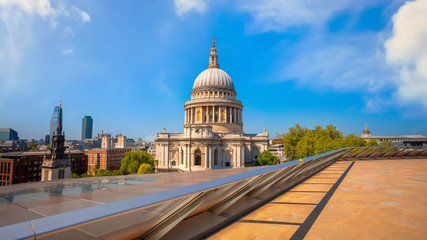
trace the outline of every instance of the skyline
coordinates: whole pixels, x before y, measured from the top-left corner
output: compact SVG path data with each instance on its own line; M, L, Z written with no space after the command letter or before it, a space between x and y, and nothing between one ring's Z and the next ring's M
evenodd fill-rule
M238 99L242 101L244 129L245 133L260 133L265 127L272 138L277 133L282 134L297 123L310 128L332 124L345 134L361 135L365 121L373 135L427 134L427 47L423 45L427 40L427 1L419 0L410 2L400 1L331 1L323 3L308 1L310 8L296 0L279 3L272 1L221 1L183 0L147 2L130 1L119 3L111 1L101 4L91 1L20 1L0 0L0 127L15 129L21 138L38 139L49 133L49 124L53 109L60 99L64 103L63 126L67 139L81 139L82 117L93 116L93 136L101 130L114 134L121 133L129 138L150 140L165 128L170 132L182 132L184 121L184 103L189 99L194 80L207 67L211 38L215 36L220 68L228 73L234 82Z

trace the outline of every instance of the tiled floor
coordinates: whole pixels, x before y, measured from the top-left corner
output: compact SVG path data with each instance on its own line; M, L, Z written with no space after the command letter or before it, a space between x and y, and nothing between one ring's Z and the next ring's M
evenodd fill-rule
M304 239L427 239L427 159L419 159L415 160L378 160L356 161L344 179L306 235ZM337 162L298 185L286 193L210 237L209 239L290 239L333 185L352 162Z

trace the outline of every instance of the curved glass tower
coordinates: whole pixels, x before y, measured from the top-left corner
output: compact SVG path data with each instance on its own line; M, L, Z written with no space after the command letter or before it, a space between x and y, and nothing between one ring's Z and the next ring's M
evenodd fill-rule
M55 106L51 119L50 124L50 133L49 131L50 137L50 141L52 144L52 136L56 134L56 128L58 124L59 118L60 113L62 115L62 113L63 112L59 110L59 106ZM60 123L62 126L62 116L61 117L61 123Z

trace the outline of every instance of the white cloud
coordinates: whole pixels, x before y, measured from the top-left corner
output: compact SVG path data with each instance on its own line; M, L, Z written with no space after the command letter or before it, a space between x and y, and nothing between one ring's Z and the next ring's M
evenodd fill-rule
M73 7L74 11L76 11L81 18L83 22L91 22L91 19L88 13L74 6Z
M317 88L326 88L335 90L348 92L355 91L366 93L375 93L390 88L389 83L393 76L393 69L386 65L384 59L385 57L381 50L381 44L377 39L376 34L362 34L353 36L335 36L334 41L330 41L329 37L325 39L319 37L301 43L297 50L298 54L294 57L292 62L285 67L283 71L283 78L297 81L300 85L309 86Z
M205 11L206 7L206 4L204 0L175 0L175 10L178 15L182 15L192 10L196 10L197 12L201 12Z
M28 14L37 14L44 18L47 17L55 16L58 12L50 6L50 0L0 0L0 4L3 8L8 7L16 8L21 10Z
M18 92L24 95L28 92L35 91L37 85L32 78L36 77L39 68L34 66L37 62L30 58L37 54L41 48L49 50L46 36L50 35L55 37L56 44L60 44L61 37L57 38L57 34L64 34L74 38L74 34L69 26L73 26L74 20L76 16L84 22L90 21L90 15L74 6L68 6L61 4L57 6L52 6L50 0L0 0L0 50L3 56L0 60L0 104L8 97ZM36 61L42 61L43 55ZM71 54L68 50L66 53ZM34 70L33 74L29 73ZM30 75L24 77L26 74Z
M73 54L73 49L67 48L69 49L64 49L62 52L63 55L69 55Z
M315 24L322 23L333 15L337 11L349 6L350 0L270 0L239 0L239 9L242 11L249 12L254 19L253 27L260 29L263 31L282 31L288 27L293 26L297 26L307 24Z
M398 88L398 97L403 103L412 102L420 102L427 108L427 0L419 0L412 2L408 2L400 8L398 12L393 17L393 34L385 43L386 53L388 63L395 65L400 69L400 77L397 82Z

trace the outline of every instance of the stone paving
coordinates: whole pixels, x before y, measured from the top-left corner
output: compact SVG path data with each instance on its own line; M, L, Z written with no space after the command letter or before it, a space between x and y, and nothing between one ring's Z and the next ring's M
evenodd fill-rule
M315 220L313 224L307 224L307 218L351 164L351 161L339 161L313 176L284 194L213 235L208 239L291 239L298 239L296 232L301 226L308 231L304 239L427 239L427 159L406 159L404 160L360 160L356 161L334 193Z

